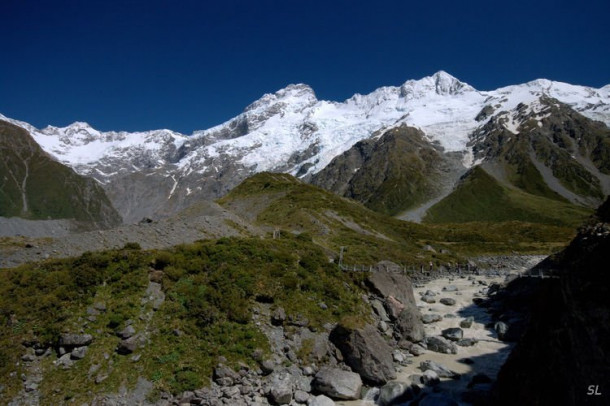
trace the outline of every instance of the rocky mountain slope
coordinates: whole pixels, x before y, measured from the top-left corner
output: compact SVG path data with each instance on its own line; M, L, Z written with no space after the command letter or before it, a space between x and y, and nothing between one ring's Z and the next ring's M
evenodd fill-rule
M121 220L100 186L92 179L79 175L69 168L56 161L44 151L40 147L26 130L0 119L0 155L2 159L0 163L0 217L18 217L31 220L49 220L66 219L78 222L82 228L93 227L106 228L120 224ZM10 224L2 225L8 228Z
M199 200L219 197L252 174L263 171L284 172L306 179L328 179L317 181L388 213L397 213L417 206L425 199L440 199L450 192L455 175L483 162L489 162L487 170L496 177L534 194L558 195L574 203L594 205L607 190L607 128L587 120L599 120L608 125L610 121L610 87L595 89L544 80L488 91L479 91L444 72L418 80L410 80L397 87L382 87L367 95L355 95L342 103L318 100L310 87L302 84L289 86L254 102L235 118L218 126L186 136L167 130L140 133L100 132L83 123L75 123L65 128L49 127L39 130L25 123L10 120L29 131L43 149L81 174L95 178L102 184L113 204L129 224L144 218L171 215ZM506 165L495 158L509 153L506 143L535 131L539 134L532 143L537 155L526 167ZM383 160L389 145L400 140L394 135L382 137L385 131L405 125L416 128L422 132L401 141L394 156L385 167L379 168L373 163ZM545 184L523 185L515 171L543 178ZM571 124L564 126L562 139L548 139L566 118ZM362 151L347 152L350 163L329 163L353 147ZM415 173L419 183L409 190L403 181ZM597 135L572 143L593 128ZM439 155L440 168L431 168L431 158ZM372 197L364 189L378 190L384 196ZM398 197L393 185L407 193L407 197ZM440 175L442 187L432 187L434 179ZM396 174L397 167L408 172L409 176ZM414 145L424 148L419 156ZM367 168L374 168L373 174L367 175ZM371 149L374 158L364 150ZM315 175L326 168L326 174Z
M465 169L461 162L462 155L458 153L449 154L444 152L443 148L428 141L425 134L420 130L403 125L385 132L380 136L358 142L354 146L337 158L310 179L311 183L325 188L343 196L357 200L374 210L391 215L396 215L407 209L418 206L442 194L444 190L450 189Z
M607 404L610 393L610 339L609 276L607 262L610 245L610 199L597 212L597 216L584 227L566 249L542 262L533 272L552 270L560 278L543 280L536 290L530 292L529 322L524 335L500 372L497 388L497 400L494 404L511 404L598 405ZM511 289L519 289L518 284Z

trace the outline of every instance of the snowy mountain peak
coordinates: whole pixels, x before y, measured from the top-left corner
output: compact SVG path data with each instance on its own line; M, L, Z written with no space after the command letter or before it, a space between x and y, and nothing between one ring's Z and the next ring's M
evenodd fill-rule
M443 96L463 94L469 92L476 91L473 87L463 82L444 71L437 71L434 75L425 77L419 80L410 80L404 83L400 89L401 96L409 99L413 98L418 99L435 94Z
M282 105L291 106L290 110L296 111L314 104L318 101L312 88L305 84L291 84L286 87L272 94L266 94L259 99L248 106L244 111L245 112L266 110L273 106L280 104Z
M474 88L451 75L446 72L441 70L434 74L432 77L434 80L436 93L442 95L463 93L463 92L476 90Z

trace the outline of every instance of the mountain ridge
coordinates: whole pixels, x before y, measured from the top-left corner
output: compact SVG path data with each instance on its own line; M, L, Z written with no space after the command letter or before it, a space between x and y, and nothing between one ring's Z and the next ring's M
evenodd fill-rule
M7 119L28 130L44 150L82 175L91 177L101 183L126 222L137 222L143 217L160 217L174 213L198 200L219 198L250 175L265 171L288 173L306 179L328 167L332 160L362 140L377 139L388 130L407 125L423 131L425 140L449 152L460 154L465 169L481 163L486 157L475 157L475 143L478 133L492 120L498 120L500 125L512 134L518 134L520 106L525 105L529 113L542 115L533 118L539 121L543 119L540 100L545 97L552 97L590 119L602 120L607 127L610 123L610 94L606 91L542 79L489 91L480 91L443 71L419 80L409 80L398 86L381 87L366 95L356 94L343 102L333 102L317 99L313 88L303 84L293 84L274 93L266 94L246 107L241 114L219 125L206 130L196 131L190 136L167 130L130 133L124 132L99 132L81 121L63 128L49 126L39 131L29 124ZM133 190L129 197L124 195L123 189Z

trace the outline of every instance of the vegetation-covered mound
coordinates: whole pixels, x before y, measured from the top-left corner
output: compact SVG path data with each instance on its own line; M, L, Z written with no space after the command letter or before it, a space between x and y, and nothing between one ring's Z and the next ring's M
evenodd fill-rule
M252 311L257 305L282 306L288 316L306 320L315 329L328 322L335 322L348 315L362 319L365 315L355 274L340 272L328 259L323 250L303 236L293 237L286 235L280 239L236 238L205 241L161 251L143 251L130 244L125 249L86 254L74 259L56 260L4 270L0 274L0 349L0 381L4 386L0 399L11 399L22 387L21 374L29 367L19 359L30 351L51 351L51 356L38 358L43 379L39 388L43 404L57 404L70 399L85 401L97 393L116 393L121 385L133 386L139 376L152 381L158 391L177 393L206 386L219 356L227 358L229 364L240 362L252 363L254 350L269 351L267 339L252 320ZM60 356L61 338L64 333L90 334L93 338L84 357L65 370L57 361ZM122 355L120 334L128 326L134 327L137 346L130 355Z
M530 253L548 253L564 245L574 234L574 228L564 224L552 225L535 223L533 216L529 222L511 221L499 222L491 219L487 222L458 222L454 219L444 224L419 224L402 221L373 211L352 200L339 197L320 188L304 183L289 175L281 174L261 173L246 180L219 201L221 205L248 218L257 225L271 229L276 228L299 233L306 232L312 235L314 241L337 255L342 245L347 249L344 261L350 264L369 264L388 259L400 264L414 266L431 261L441 265L449 261L462 260L464 256L487 254L500 254L513 252ZM582 216L581 212L577 210L571 214Z

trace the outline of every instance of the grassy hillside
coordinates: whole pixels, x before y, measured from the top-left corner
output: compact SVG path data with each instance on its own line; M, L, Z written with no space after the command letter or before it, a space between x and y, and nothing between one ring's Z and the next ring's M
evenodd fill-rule
M369 264L386 258L407 265L416 265L430 261L441 263L458 260L465 255L488 253L525 252L540 252L545 253L569 241L575 229L564 224L553 225L514 221L498 223L471 222L465 223L452 220L453 224L418 224L401 221L370 210L355 201L339 197L322 189L301 182L289 175L262 173L249 178L219 201L221 205L247 216L258 225L270 229L277 228L298 233L309 233L315 242L330 250L330 254L336 256L341 246L347 247L345 261L352 264ZM437 252L422 249L426 245L432 245ZM580 217L585 212L576 211Z
M1 271L0 277L0 323L3 327L0 331L0 381L5 386L0 395L0 403L14 395L22 385L20 377L26 366L19 362L25 350L21 343L35 343L35 347L56 350L61 332L89 333L94 337L85 357L66 370L52 364L59 357L54 353L40 362L44 377L39 389L46 405L54 405L69 401L81 403L97 393L117 392L122 383L131 387L140 375L154 383L156 390L177 393L206 386L219 356L224 356L233 367L239 362L253 364L253 351L258 348L268 355L269 348L265 337L252 321L252 310L258 302L284 307L288 317L306 317L311 327L320 329L324 323L337 321L348 315L364 320L367 316L363 306L357 275L341 272L329 262L323 250L303 237L284 236L280 239L220 239L179 246L172 250L146 251L133 248L86 254L76 259L50 261ZM129 322L145 339L145 345L130 355L119 355L115 350L120 340L115 333L125 328ZM152 303L147 301L149 280L160 282L166 299L154 312ZM105 309L90 317L95 304L103 304ZM95 384L95 378L106 375L102 382ZM327 305L326 310L318 305L321 301ZM132 355L141 356L135 362Z
M436 223L481 221L495 222L512 221L516 220L525 222L547 224L574 228L582 222L592 211L565 202L527 193L501 185L497 180L487 173L481 166L472 169L462 181L454 192L430 209L425 218L425 222Z
M74 219L79 221L96 223L102 226L109 226L119 224L120 218L103 191L94 180L85 178L77 174L71 169L50 158L36 143L25 130L4 121L0 121L0 179L0 216L9 217L21 217L34 220L43 219Z

